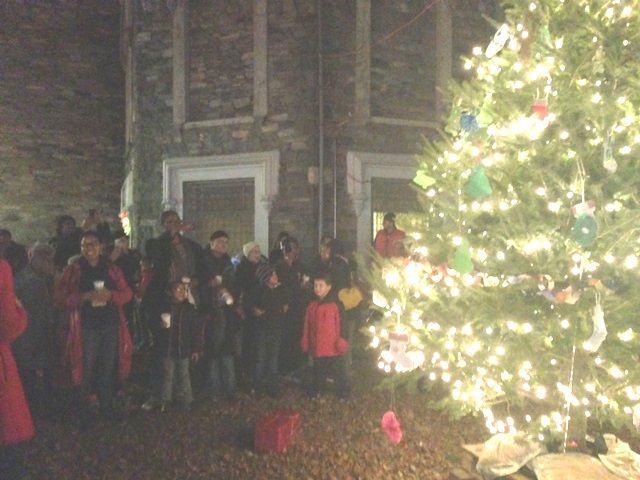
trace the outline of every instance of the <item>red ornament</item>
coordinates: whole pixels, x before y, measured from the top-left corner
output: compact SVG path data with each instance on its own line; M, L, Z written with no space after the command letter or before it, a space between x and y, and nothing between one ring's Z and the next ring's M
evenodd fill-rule
M542 120L546 118L549 113L549 109L548 102L543 99L539 99L534 102L532 106L532 110L538 117L538 118Z
M381 427L391 442L396 444L400 442L403 435L400 423L393 411L386 411L381 420Z

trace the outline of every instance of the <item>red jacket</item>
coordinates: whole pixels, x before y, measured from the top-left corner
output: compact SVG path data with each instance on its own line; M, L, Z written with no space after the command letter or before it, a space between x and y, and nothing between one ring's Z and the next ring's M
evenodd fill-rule
M343 353L338 350L338 341L341 336L341 316L340 309L337 303L333 301L318 301L316 300L307 306L303 334L301 341L301 348L303 352L310 352L313 357L332 357L341 355Z
M26 441L34 436L34 427L10 345L26 328L27 322L26 312L16 304L16 298L14 292L12 271L9 266L4 260L0 260L0 445L6 445Z
M387 233L383 228L377 232L374 242L374 249L381 257L401 257L405 255L404 245L401 241L405 239L406 235L404 231L395 228L391 233Z
M61 363L62 372L57 373L62 376L57 379L57 383L64 387L68 382L72 385L79 385L82 381L82 346L80 309L81 305L81 295L79 287L80 275L80 264L76 262L66 267L54 292L54 302L57 307L66 310L68 324L64 334L63 357ZM123 308L134 296L118 266L109 265L109 275L117 288L111 292L111 300L116 306L119 314L118 379L123 380L130 375L133 348L131 338Z

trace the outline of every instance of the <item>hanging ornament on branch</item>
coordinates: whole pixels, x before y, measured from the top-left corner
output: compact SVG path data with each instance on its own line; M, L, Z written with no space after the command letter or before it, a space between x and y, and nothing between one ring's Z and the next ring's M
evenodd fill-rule
M541 120L543 120L548 116L549 112L549 107L547 99L538 99L533 102L532 109L533 113Z
M596 304L593 310L592 318L593 324L593 332L590 338L583 343L583 348L592 353L597 352L607 336L607 331L604 317L604 313L600 302L599 295L596 298Z
M406 333L393 332L389 334L389 348L390 360L396 364L396 368L400 371L407 371L412 370L414 366L412 361L407 354L407 348L409 337Z
M426 190L429 187L435 184L436 182L434 178L428 175L421 169L419 169L416 174L417 175L413 178L413 182L417 185Z
M574 206L572 210L576 220L571 230L571 238L584 248L588 248L594 245L597 238L598 226L595 217L595 201L588 201Z
M505 46L511 37L511 34L509 30L509 26L507 24L503 24L496 32L492 40L487 47L485 51L486 58L492 58L500 52Z
M460 129L463 134L473 134L479 130L479 126L478 121L476 115L472 114L468 112L463 112L460 117Z
M603 168L610 173L614 173L617 171L618 165L616 161L613 157L611 145L611 138L608 134L606 139L603 143Z
M467 239L463 239L460 245L459 245L454 253L451 265L460 275L463 275L472 272L474 268L470 249L470 245Z
M484 167L480 166L476 166L472 172L464 188L465 193L473 198L483 198L489 196L493 191L489 180L486 175Z
M398 419L393 411L389 410L390 411L385 412L381 420L381 427L384 432L392 443L398 444L402 440L403 434L400 423Z

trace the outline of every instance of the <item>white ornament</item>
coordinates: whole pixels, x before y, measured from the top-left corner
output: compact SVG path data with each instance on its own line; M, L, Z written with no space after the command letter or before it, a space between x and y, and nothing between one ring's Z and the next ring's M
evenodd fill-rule
M388 306L388 302L384 296L379 292L379 291L375 290L372 293L372 302L377 306L381 308L384 308Z
M615 159L611 158L609 158L605 160L604 159L603 166L609 173L614 173L617 171L618 165Z
M390 345L389 350L391 357L391 359L401 371L406 371L414 369L414 363L408 355L406 350L409 339L409 336L405 333L390 333L389 336Z
M594 328L591 337L583 343L583 348L592 353L597 352L607 335L607 331L604 318L604 314L601 304L597 303L594 308L592 317Z
M635 429L640 429L640 403L639 403L635 405L634 404L633 410L632 419L633 425L637 428Z
M488 46L485 51L486 57L491 58L497 54L503 49L507 42L511 37L508 24L503 24L496 32L493 39Z

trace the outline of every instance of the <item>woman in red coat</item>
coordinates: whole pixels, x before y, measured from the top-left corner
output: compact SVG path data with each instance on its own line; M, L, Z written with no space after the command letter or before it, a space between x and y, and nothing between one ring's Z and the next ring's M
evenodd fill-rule
M94 388L98 395L102 414L107 417L115 415L113 394L116 378L123 380L128 376L131 366L132 344L124 313L123 306L131 300L132 292L125 280L121 270L116 265L110 265L102 255L102 245L96 233L88 230L81 235L81 258L65 268L53 296L57 306L66 312L68 323L67 339L62 364L72 385L80 386L80 424L87 426L93 415L87 399Z
M14 445L32 438L34 434L34 426L24 394L22 385L10 347L10 343L14 340L25 330L27 322L26 313L17 300L14 293L13 278L10 267L4 260L0 260L0 475L13 475L6 478L18 478Z

